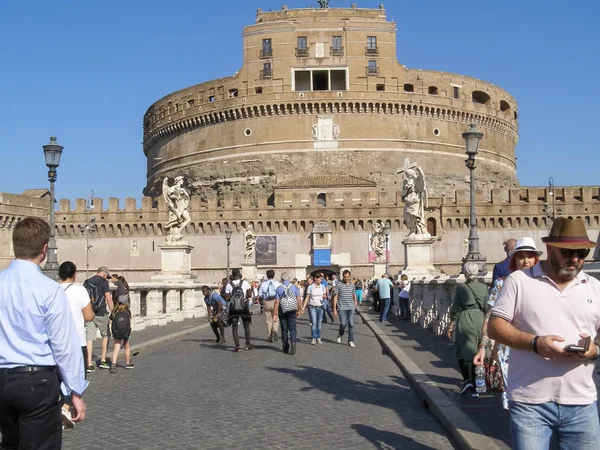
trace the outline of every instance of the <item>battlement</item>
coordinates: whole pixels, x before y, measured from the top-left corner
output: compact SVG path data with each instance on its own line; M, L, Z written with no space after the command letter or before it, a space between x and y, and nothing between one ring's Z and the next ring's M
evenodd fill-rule
M364 21L386 21L386 13L383 5L380 5L378 9L356 8L356 4L352 4L351 8L301 8L289 9L284 5L280 11L270 11L266 12L261 9L257 9L256 20L256 24L272 22L307 20L317 20L321 21L332 20L355 21L355 20Z

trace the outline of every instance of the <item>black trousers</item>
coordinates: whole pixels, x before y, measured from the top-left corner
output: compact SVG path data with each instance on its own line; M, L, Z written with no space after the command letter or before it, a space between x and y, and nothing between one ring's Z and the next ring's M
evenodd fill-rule
M458 361L459 368L463 377L463 381L470 381L475 386L475 366L472 361L466 361L460 358Z
M62 446L61 407L59 402L60 390L60 384L58 372L45 372L19 373L0 373L0 430L2 437L0 448L7 449L32 450L59 450Z
M290 345L295 344L297 339L296 316L296 310L283 313L280 307L279 312L279 320L281 328L281 335L282 345L284 349Z
M232 325L232 331L234 342L236 347L240 347L239 343L238 326L240 318L236 316L236 318L231 319ZM250 327L251 319L243 317L242 316L242 320L245 333L245 342L247 346L250 345L250 337L251 339L250 331Z
M223 340L225 339L224 330L224 323L218 319L217 322L212 321L211 320L210 325L215 335L218 340Z

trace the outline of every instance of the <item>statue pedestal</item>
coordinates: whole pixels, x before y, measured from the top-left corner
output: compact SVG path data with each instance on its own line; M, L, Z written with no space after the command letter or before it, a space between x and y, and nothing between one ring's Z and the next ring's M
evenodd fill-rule
M152 281L171 282L187 282L195 280L196 276L191 273L191 252L194 247L187 245L174 245L166 246L159 246L161 253L161 273L150 278Z
M257 273L257 269L255 264L248 262L246 262L241 264L242 276L242 278L247 280L248 281L252 281L256 279Z
M387 273L386 272L386 263L384 262L379 262L375 261L374 263L373 261L373 276L377 278L381 278L383 274Z
M433 251L432 246L436 239L428 238L424 238L420 239L406 239L401 243L404 245L405 255L405 266L401 274L406 274L410 279L420 277L441 275L441 272L436 269L433 264Z

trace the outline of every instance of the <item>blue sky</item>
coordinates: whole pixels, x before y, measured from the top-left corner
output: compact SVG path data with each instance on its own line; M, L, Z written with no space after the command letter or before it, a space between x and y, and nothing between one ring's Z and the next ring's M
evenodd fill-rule
M318 6L314 0L174 0L105 0L100 2L56 0L0 0L0 123L2 170L0 193L48 186L42 147L54 133L65 148L58 175L57 198L86 197L92 188L98 197L141 198L145 180L145 158L141 147L143 114L152 103L168 93L212 79L231 75L242 66L242 27L254 22L256 10ZM557 185L599 185L599 147L596 127L600 127L599 32L600 2L592 0L535 2L519 0L450 2L439 0L405 1L396 0L385 3L388 19L397 22L398 61L409 67L454 72L490 81L509 91L519 102L520 140L517 150L518 175L523 186L545 186L550 175ZM331 7L349 7L351 3L376 9L383 0L332 0Z

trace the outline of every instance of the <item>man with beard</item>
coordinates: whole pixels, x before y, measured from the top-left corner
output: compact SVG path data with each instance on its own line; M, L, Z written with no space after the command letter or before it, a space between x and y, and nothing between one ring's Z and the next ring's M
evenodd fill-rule
M592 376L594 364L590 362L600 356L600 347L593 341L600 328L600 282L581 271L585 258L596 244L588 239L583 220L558 217L554 222L549 235L541 240L546 244L548 259L525 271L514 271L505 281L499 297L493 308L488 330L490 337L511 347L508 395L513 446L517 450L548 449L552 434L556 434L561 448L584 449L600 449L600 427L596 403L597 391Z

